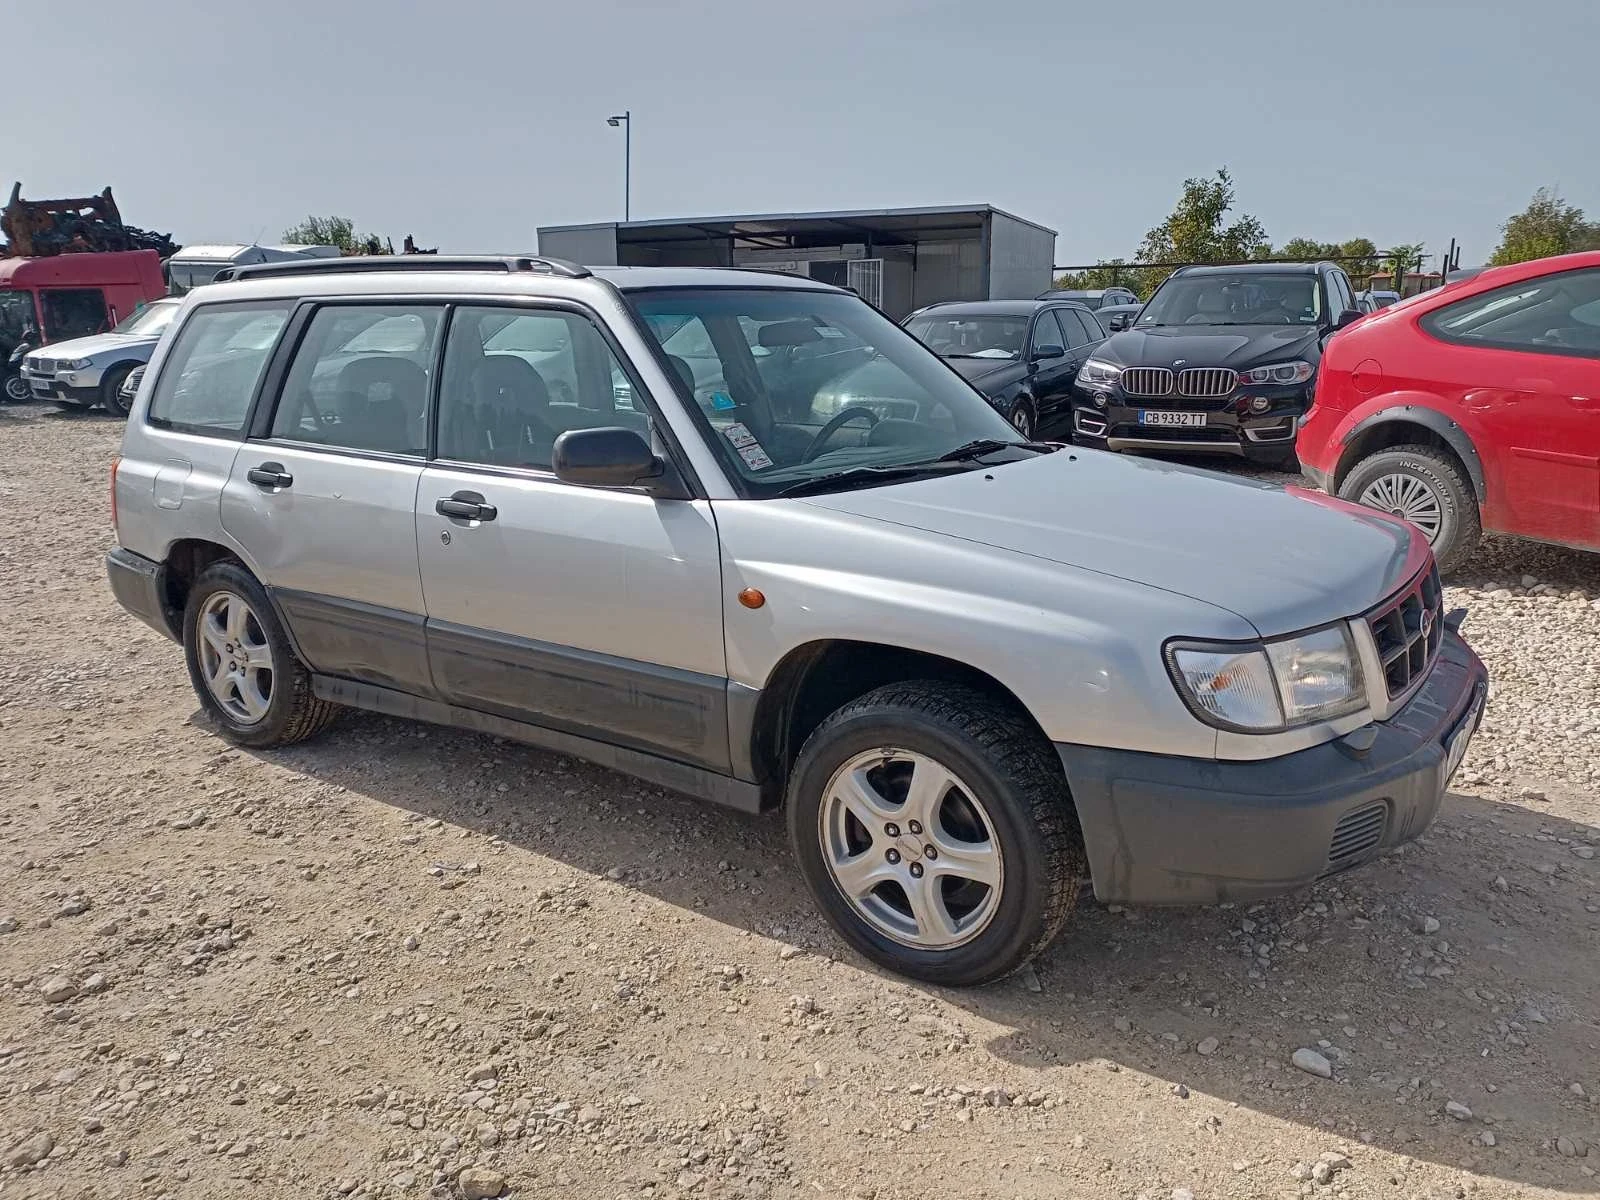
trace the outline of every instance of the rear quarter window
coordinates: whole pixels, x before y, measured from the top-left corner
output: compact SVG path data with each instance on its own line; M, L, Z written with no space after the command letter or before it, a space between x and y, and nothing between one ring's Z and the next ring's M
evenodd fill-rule
M157 379L146 419L154 427L212 436L236 438L241 435L250 405L267 363L290 314L293 301L281 301L206 305L195 309L178 332Z

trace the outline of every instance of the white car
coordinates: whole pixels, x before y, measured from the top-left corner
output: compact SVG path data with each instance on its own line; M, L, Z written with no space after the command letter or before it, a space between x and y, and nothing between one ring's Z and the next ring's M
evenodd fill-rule
M101 404L110 412L126 416L130 397L124 397L122 385L132 371L148 362L158 342L180 308L180 299L160 299L140 308L110 332L49 345L24 357L21 374L35 400L50 400L85 409Z

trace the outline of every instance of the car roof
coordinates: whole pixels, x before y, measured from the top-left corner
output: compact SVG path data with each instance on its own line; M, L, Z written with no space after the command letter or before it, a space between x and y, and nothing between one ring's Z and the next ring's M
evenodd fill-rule
M1173 274L1181 274L1186 277L1222 275L1244 273L1293 275L1312 274L1325 264L1313 262L1263 262L1259 263L1204 265L1191 265L1180 268Z
M200 304L228 300L326 296L393 295L437 296L484 295L575 297L592 293L598 280L621 290L709 288L779 289L844 293L848 290L786 273L732 268L602 266L591 268L535 256L394 257L391 261L374 256L337 259L306 259L230 268L234 273L195 292L204 294Z
M1028 316L1041 309L1048 307L1068 307L1088 311L1084 305L1067 300L1054 299L1026 299L940 302L926 306L913 315L925 315L936 311L940 315L965 315Z

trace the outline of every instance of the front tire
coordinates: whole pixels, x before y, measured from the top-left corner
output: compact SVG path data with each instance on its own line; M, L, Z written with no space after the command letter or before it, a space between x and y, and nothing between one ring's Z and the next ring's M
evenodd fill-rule
M100 386L102 408L110 414L126 417L129 411L120 401L120 390L123 383L132 370L132 367L119 367L106 372Z
M1420 445L1405 445L1375 453L1355 464L1338 487L1338 497L1404 518L1427 535L1442 574L1451 572L1469 557L1481 539L1481 520L1474 492L1455 460L1432 448Z
M224 561L207 566L190 590L183 619L183 644L192 685L201 703L229 741L252 748L271 748L291 745L320 733L337 717L340 707L313 695L310 673L295 655L262 585L238 563Z
M1025 398L1019 398L1013 405L1007 414L1007 419L1016 431L1026 439L1032 440L1036 429L1037 419L1031 402Z
M919 680L882 687L833 712L808 738L791 772L787 798L790 839L804 878L823 914L846 941L874 963L897 973L934 984L968 986L992 981L1019 967L1050 943L1069 916L1086 870L1082 839L1063 772L1050 746L1020 711L972 688Z

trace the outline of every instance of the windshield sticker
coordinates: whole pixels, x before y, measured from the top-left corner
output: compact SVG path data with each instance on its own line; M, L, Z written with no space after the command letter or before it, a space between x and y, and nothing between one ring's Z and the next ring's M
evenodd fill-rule
M710 395L710 401L713 409L721 411L734 409L736 405L731 396L724 391L712 391Z
M724 435L751 470L760 470L772 465L772 461L758 442L745 425L735 421L723 430Z
M824 338L842 338L846 336L845 331L829 326L819 324L815 328L818 335Z

